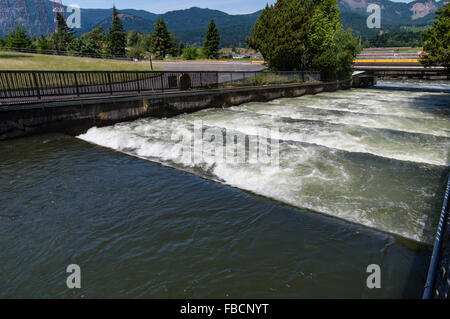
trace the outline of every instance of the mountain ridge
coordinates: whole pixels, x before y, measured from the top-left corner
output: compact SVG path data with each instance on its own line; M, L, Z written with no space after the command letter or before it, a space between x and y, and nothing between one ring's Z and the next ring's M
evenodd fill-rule
M205 31L210 20L214 19L220 31L222 39L221 46L244 46L246 37L251 35L251 29L260 14L261 10L248 14L233 15L218 10L195 7L187 9L170 11L163 14L156 14L145 10L129 9L118 10L124 22L124 29L128 31L133 30L144 33L152 32L154 23L159 15L165 20L170 30L182 41L189 45L202 45ZM338 4L341 10L341 20L345 28L351 28L356 35L370 36L375 34L380 30L374 29L367 29L366 21L368 14L366 10L369 3L375 3L380 5L382 14L382 30L387 31L395 31L402 25L430 25L434 18L434 11L444 5L448 1L424 0L417 0L410 3L401 3L388 0L340 0ZM89 9L81 8L82 28L75 31L77 36L89 31L101 25L107 32L111 24L112 9ZM45 4L47 16L30 16L28 25L23 21L28 32L37 36L43 32L39 26L39 21L50 21L51 25L50 30L54 28L50 1ZM26 0L29 8L34 8L35 0ZM21 16L20 8L15 7L12 11ZM3 21L0 15L0 27ZM4 33L0 29L0 36Z

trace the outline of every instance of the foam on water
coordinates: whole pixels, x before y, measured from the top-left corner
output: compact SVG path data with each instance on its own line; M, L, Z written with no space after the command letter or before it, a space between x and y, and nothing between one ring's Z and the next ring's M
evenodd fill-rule
M255 135L257 127L275 128L279 130L281 139L286 140L309 143L352 152L361 152L394 159L438 165L447 165L449 160L450 139L431 135L409 133L361 127L357 125L350 125L332 124L321 121L288 121L280 117L249 113L237 112L225 112L217 110L209 110L182 117L188 121L202 120L207 126L216 126L241 132L250 135Z
M407 92L378 90L370 89L372 90L353 90L349 92L324 93L313 96L305 96L294 99L283 99L283 103L287 103L294 102L295 104L315 109L320 109L351 112L363 114L374 114L423 119L446 120L450 119L450 108L449 95L440 93Z
M396 110L403 112L401 116L378 116L373 110L388 112L389 107L379 101L380 107L371 106L370 112L361 114L360 107L352 108L353 102L359 102L373 95L372 90L337 92L335 100L330 93L294 99L283 99L268 103L256 103L228 110L212 109L168 119L145 119L103 128L93 128L78 138L122 152L177 168L295 206L346 220L422 242L432 243L441 203L436 199L440 196L442 177L447 170L450 142L446 128L449 120L442 106L436 104L433 112L423 114L439 118L445 128L435 127L428 117L418 117L425 108L415 108L402 93L389 93L397 100ZM234 163L218 161L214 157L204 153L201 162L192 162L192 156L183 150L190 147L194 124L200 119L205 126L216 128L238 135L254 136L259 133L259 128L278 128L280 132L279 165L256 163ZM326 108L324 101L345 107L348 111L333 112ZM415 114L419 120L416 128L405 114ZM446 103L441 95L436 95L440 103ZM312 105L306 106L302 104L306 99ZM314 114L314 107L322 110ZM442 110L440 118L438 109Z
M293 103L286 101L275 109L272 104L262 103L252 103L245 105L231 108L232 110L250 112L280 117L303 120L321 121L336 124L355 125L372 128L381 128L413 133L419 133L446 137L450 137L450 121L440 119L414 118L390 115L359 113L354 112L312 108L292 100Z

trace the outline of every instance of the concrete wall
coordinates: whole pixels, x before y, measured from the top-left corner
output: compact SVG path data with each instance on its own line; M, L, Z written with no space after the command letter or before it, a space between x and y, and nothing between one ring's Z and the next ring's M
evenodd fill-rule
M352 80L323 83L296 84L265 87L254 87L199 91L129 97L115 97L24 105L0 109L0 140L10 139L27 135L48 132L60 132L75 135L83 133L88 129L94 126L105 126L120 122L133 120L144 117L169 117L184 113L189 113L208 108L221 108L255 101L264 102L283 97L295 97L307 94L314 94L326 91L334 91L342 89L348 89L352 87Z
M373 86L377 84L377 77L370 75L362 74L364 75L358 75L353 77L353 87L356 88L365 88L371 86Z

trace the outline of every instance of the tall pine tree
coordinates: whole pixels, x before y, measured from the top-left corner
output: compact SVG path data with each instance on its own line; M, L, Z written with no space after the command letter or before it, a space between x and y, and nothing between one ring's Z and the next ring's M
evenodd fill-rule
M18 26L10 32L7 37L5 42L5 46L8 48L29 48L31 45L31 41L25 30L22 26Z
M118 12L114 6L113 9L112 26L107 35L107 50L108 54L115 56L125 56L126 50L125 51L126 45L126 34L123 28L123 24L121 20L118 16Z
M211 20L210 24L208 26L206 33L206 38L204 44L203 52L206 58L212 59L216 59L219 55L219 51L220 39L219 31L216 25L214 20Z
M152 35L152 40L151 51L159 58L164 58L169 51L171 47L171 35L164 20L159 16L155 24L155 29Z
M54 33L51 38L52 42L53 49L55 50L64 52L67 48L70 43L73 39L73 34L72 30L68 27L64 18L61 13L57 13L57 32Z

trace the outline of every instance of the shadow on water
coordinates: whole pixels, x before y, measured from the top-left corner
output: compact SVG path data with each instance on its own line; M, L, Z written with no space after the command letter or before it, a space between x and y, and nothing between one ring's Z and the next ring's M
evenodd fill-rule
M377 85L369 88L379 90L412 92L425 93L412 99L408 106L417 108L422 112L426 112L446 118L450 115L450 95L446 95L450 92L450 81L434 82L425 82L421 81L417 83L400 81L389 81L385 83L382 82ZM428 273L428 269L431 258L432 250L435 241L430 245L424 245L408 242L401 238L396 239L401 242L410 249L416 252L410 268L406 269L408 281L404 287L403 291L402 298L422 298L423 290L419 292L412 283L417 281L417 273L416 269L424 269L425 271L422 277L424 287ZM438 198L432 205L434 214L430 214L425 222L425 229L433 229L434 234L437 230L437 226L441 211L448 176L450 173L450 165L443 168L435 193ZM446 163L450 163L450 152L447 152ZM438 96L436 93L442 93Z
M425 228L434 228L437 232L437 226L441 211L447 183L447 179L450 173L450 166L446 166L442 171L438 186L437 184L435 194L439 199L434 207L435 213L428 215ZM443 116L446 116L450 110L450 95L444 96L438 96L430 94L423 95L414 99L414 101L411 105L421 109L421 111L431 110L429 106L432 105L442 111ZM426 272L424 275L424 287L428 273L428 269L431 258L432 251L434 244L434 240L430 247L416 248L419 249L425 249L424 253L427 255L425 266L422 252L416 255L416 258L414 258L412 267L408 278L410 278L409 282L412 282L414 277L417 275L411 270L414 269L426 268ZM450 89L442 91L434 91L427 89L405 88L404 91L425 92L439 92L450 93ZM407 284L404 290L403 297L410 298L411 288ZM446 163L450 163L450 150L447 154ZM438 103L436 103L436 99L440 99Z
M450 89L444 88L429 88L409 87L390 86L388 85L378 85L371 88L373 88L381 90L402 91L415 92L421 92L440 93L450 93Z
M414 92L419 93L423 92L425 94L418 96L412 97L412 101L409 105L417 108L425 112L431 112L435 113L437 112L441 113L445 116L450 115L450 95L450 81L448 81L448 84L444 85L447 87L432 88L428 87L401 87L401 82L399 82L398 86L374 86L370 89L381 90ZM440 95L435 93L443 93Z
M411 106L419 109L423 112L427 112L435 114L439 114L445 118L450 116L450 95L448 95L424 94L419 97L415 97L412 101ZM414 92L420 92L419 90Z
M421 276L423 280L423 286L425 286L425 282L428 274L428 269L431 258L434 242L430 245L411 245L410 249L411 249L417 252L409 269L405 269L405 271L409 271L407 283L404 288L402 298L417 298L417 288L416 286L408 284L417 281L417 272L413 271L416 269L424 269L425 273ZM437 231L437 226L441 211L448 175L450 172L450 167L446 167L443 171L440 177L438 186L437 184L435 194L439 199L433 207L434 214L429 214L428 218L425 222L425 229L433 229L433 233ZM421 290L419 298L423 293L423 289ZM411 244L404 243L408 246Z

